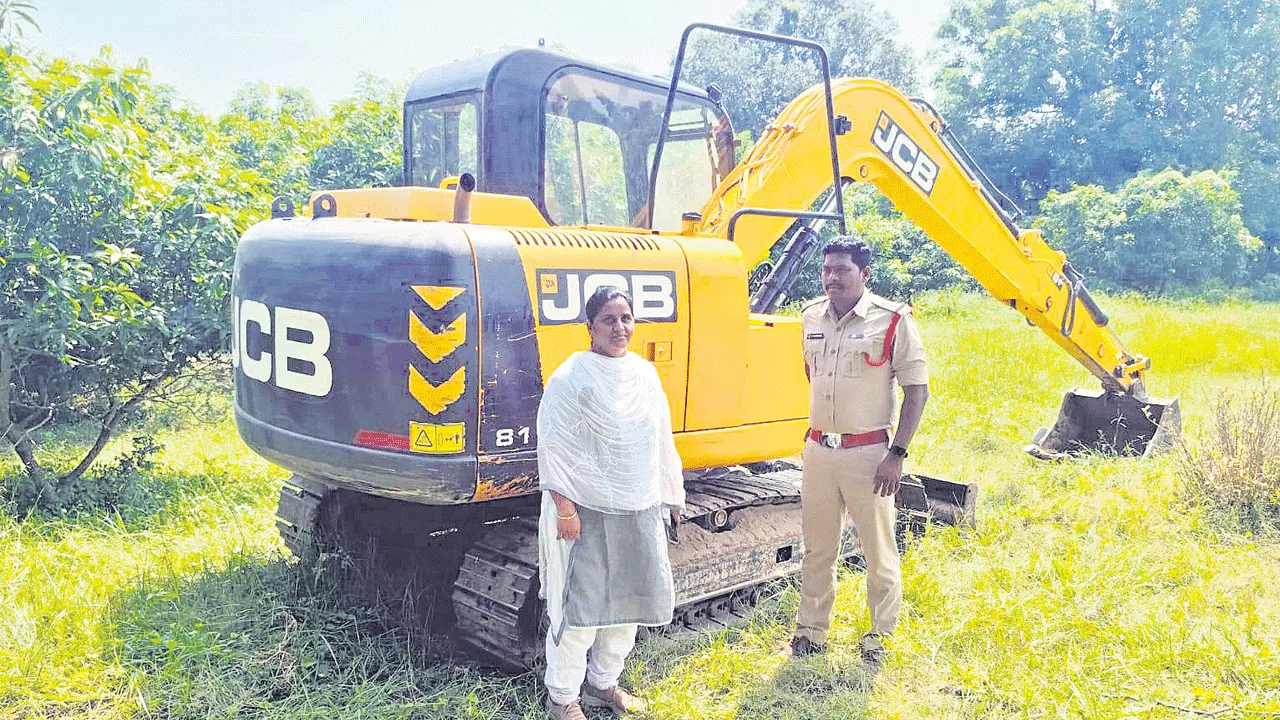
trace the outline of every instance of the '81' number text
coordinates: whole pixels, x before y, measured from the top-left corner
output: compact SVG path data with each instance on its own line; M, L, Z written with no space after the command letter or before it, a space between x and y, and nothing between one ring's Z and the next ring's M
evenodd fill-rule
M527 426L516 428L501 428L496 431L495 442L496 446L505 448L519 445L523 446L529 444L531 435L531 429Z

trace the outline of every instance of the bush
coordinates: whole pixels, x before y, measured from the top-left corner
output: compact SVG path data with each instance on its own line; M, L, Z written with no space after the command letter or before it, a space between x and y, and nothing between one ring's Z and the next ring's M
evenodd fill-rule
M144 518L160 510L168 493L152 480L150 474L154 469L156 456L163 448L151 435L137 435L132 440L133 448L110 463L90 470L90 482L77 484L66 509L71 514L117 514L126 521Z
M171 492L167 487L152 480L151 473L155 465L155 457L163 448L151 435L138 435L133 438L131 450L119 456L112 462L96 466L85 474L85 482L75 484L68 492L58 496L56 501L40 501L40 491L28 477L15 478L9 488L7 512L12 515L22 515L33 512L42 517L116 515L128 525L143 520L162 509Z
M1041 215L1036 222L1051 245L1066 252L1073 265L1085 275L1100 280L1103 286L1161 293L1199 290L1213 279L1234 287L1246 286L1261 274L1261 242L1249 233L1242 221L1239 195L1230 184L1231 175L1205 171L1188 176L1170 168L1158 173L1140 173L1114 193L1094 185L1078 186L1066 193L1050 192L1041 205Z
M1265 276L1252 286L1251 291L1251 295L1254 300L1265 302L1280 302L1280 274L1272 273Z
M1204 507L1211 522L1226 529L1256 534L1280 532L1280 391L1265 380L1252 392L1241 396L1222 396L1214 407L1214 434L1199 446L1182 445L1180 462L1187 490L1193 500Z

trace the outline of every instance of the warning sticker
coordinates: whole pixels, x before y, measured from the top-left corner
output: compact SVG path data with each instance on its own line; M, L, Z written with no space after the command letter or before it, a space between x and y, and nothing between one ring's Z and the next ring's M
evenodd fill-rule
M463 452L465 442L465 423L433 424L410 422L409 431L410 444L409 449L414 452L432 454L445 454Z

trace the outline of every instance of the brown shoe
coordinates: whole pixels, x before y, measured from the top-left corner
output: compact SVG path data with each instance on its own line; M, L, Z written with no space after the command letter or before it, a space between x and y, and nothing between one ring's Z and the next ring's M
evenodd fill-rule
M617 715L623 715L646 711L646 705L644 701L617 685L603 690L594 687L589 683L585 683L582 689L582 695L583 703L589 707L606 707L610 709Z
M555 704L549 697L546 702L546 708L549 715L552 720L586 720L585 715L580 704L579 700L574 700L564 705Z
M823 645L814 642L807 637L803 636L793 636L789 642L784 644L778 652L782 655L792 657L805 657L822 653L825 649Z

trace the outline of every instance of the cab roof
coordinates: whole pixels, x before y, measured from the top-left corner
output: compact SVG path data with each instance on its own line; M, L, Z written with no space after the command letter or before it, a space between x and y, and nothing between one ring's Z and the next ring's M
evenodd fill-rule
M421 101L459 93L481 91L487 93L496 92L501 96L534 96L534 101L539 102L549 80L556 73L568 67L580 68L665 90L670 87L670 79L657 76L647 76L600 65L581 59L541 49L525 48L494 53L458 61L426 70L419 74L408 89L405 99L406 105ZM681 82L679 93L707 100L707 91Z

